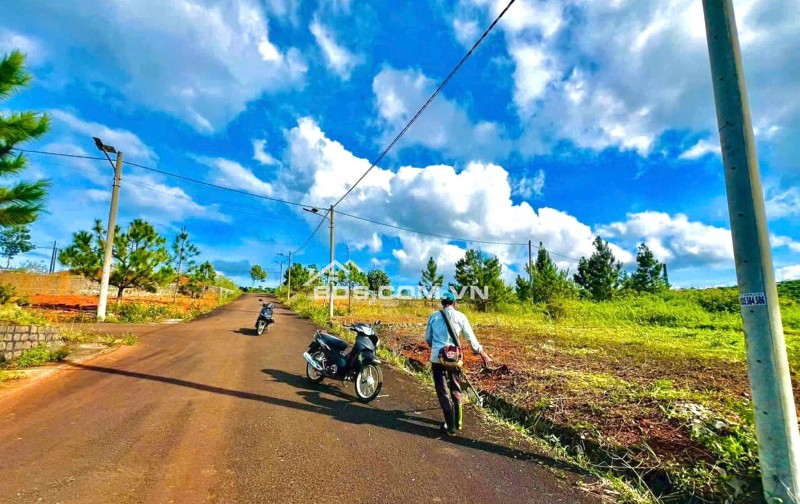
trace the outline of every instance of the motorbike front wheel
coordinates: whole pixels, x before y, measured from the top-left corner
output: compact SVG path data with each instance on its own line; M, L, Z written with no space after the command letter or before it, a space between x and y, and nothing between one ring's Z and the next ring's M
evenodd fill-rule
M314 383L320 383L324 378L324 374L318 371L310 364L306 362L307 366L306 373L309 380ZM323 360L324 355L320 350L311 355L313 359L321 364Z
M377 397L381 390L382 386L382 372L380 367L374 364L368 364L361 369L356 376L355 383L355 389L358 399L362 402L366 403L371 401Z
M258 335L261 335L267 327L268 326L266 320L262 320L257 321L256 330Z

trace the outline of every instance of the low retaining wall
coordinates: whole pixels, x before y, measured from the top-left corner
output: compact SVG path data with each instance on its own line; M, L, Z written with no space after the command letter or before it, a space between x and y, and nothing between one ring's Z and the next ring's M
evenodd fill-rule
M0 326L0 360L7 361L14 358L19 357L24 350L42 345L53 346L61 345L62 339L57 327L45 327L21 325L15 325L13 326Z

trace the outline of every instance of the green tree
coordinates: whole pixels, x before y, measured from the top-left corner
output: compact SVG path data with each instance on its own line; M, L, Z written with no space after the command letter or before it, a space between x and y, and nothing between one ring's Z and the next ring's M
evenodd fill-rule
M479 309L485 312L490 308L508 299L510 288L502 281L502 266L498 258L494 256L485 256L482 252L471 249L466 252L465 257L457 261L455 275L456 283L450 287L467 302L474 305ZM482 298L485 293L487 298ZM477 289L476 293L473 287Z
M262 282L266 281L268 275L266 271L259 265L253 265L251 268L249 273L251 278L253 281L253 287L257 281Z
M25 225L16 225L3 229L0 233L0 255L7 258L7 262L6 269L10 268L11 260L18 255L31 251L35 248L31 241L30 229Z
M121 299L125 289L134 288L155 292L159 286L167 285L174 276L174 271L171 267L171 258L166 246L166 239L158 234L152 225L141 219L134 219L129 225L126 231L122 233L115 232L114 247L114 254L115 263L110 275L109 284L118 288L117 303Z
M583 294L597 301L611 300L620 286L622 264L616 260L607 243L597 236L594 241L595 250L589 259L582 257L579 262L578 271L574 276L575 283L583 289Z
M438 272L436 263L431 255L427 263L426 269L422 270L421 280L418 285L423 288L428 293L432 293L437 287L442 288L444 277Z
M173 301L177 298L178 289L180 282L182 273L186 270L190 270L194 267L195 263L193 259L201 253L195 245L190 242L189 234L183 226L180 231L173 240L172 247L173 253L171 259L175 272L175 291Z
M572 296L574 288L568 277L568 270L559 270L553 261L545 247L540 242L536 260L532 268L526 264L525 268L528 278L518 276L516 280L516 289L517 295L521 301L531 301L537 303L548 303L557 298L563 298Z
M71 273L78 274L95 281L100 281L103 263L105 240L105 232L100 221L95 219L95 225L91 231L82 230L74 233L72 244L60 251L58 257L59 262L68 268Z
M41 137L49 130L49 115L29 112L16 112L0 115L0 176L18 176L23 172L27 164L27 158L22 153L12 154L12 149L18 144ZM43 208L49 181L41 180L34 182L19 181L9 186L0 186L0 227L4 227L28 224L36 220ZM0 99L5 99L31 82L31 76L24 68L25 56L16 50L4 56L0 63Z
M670 288L664 277L665 268L663 263L659 262L646 244L642 243L638 247L636 259L637 263L637 269L630 276L629 284L630 288L638 292L658 292Z
M115 234L109 284L118 288L117 299L118 303L125 289L135 288L155 292L158 287L167 284L173 278L174 272L170 266L171 258L165 246L166 240L158 234L153 226L141 219L134 219L123 233L118 225ZM72 271L99 282L103 262L106 233L100 221L96 219L93 231L78 231L73 236L73 243L60 252L58 260Z
M283 285L287 285L291 273L291 285L292 291L297 292L308 289L304 285L316 272L317 268L313 265L306 267L300 263L296 262L284 272ZM321 277L313 284L317 285L321 284Z
M213 285L217 277L217 273L213 265L208 261L206 261L195 267L189 272L189 282L186 288L192 297L197 296L202 297L203 293L207 290L210 285Z
M369 271L367 275L367 283L369 287L369 290L377 295L380 288L384 286L390 286L390 279L386 272L378 269L374 269Z

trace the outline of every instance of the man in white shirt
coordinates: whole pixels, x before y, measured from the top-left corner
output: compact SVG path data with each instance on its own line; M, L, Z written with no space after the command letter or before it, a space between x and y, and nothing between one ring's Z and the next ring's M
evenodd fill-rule
M462 428L463 420L462 396L461 389L456 376L457 371L450 370L440 365L439 360L439 355L442 348L455 343L451 337L441 311L437 311L429 316L426 332L426 341L431 349L431 355L430 359L435 387L445 420L442 426L442 431L448 434L454 434ZM476 337L466 316L455 309L456 298L450 291L444 293L441 300L443 308L449 319L456 336L462 336L467 339L474 354L480 355L485 365L490 361Z

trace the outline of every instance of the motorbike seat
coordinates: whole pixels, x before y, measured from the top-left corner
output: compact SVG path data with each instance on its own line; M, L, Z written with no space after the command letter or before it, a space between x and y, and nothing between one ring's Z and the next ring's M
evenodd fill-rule
M343 351L349 346L348 342L328 333L320 332L318 334L324 343L333 350L338 351Z

